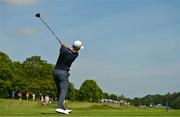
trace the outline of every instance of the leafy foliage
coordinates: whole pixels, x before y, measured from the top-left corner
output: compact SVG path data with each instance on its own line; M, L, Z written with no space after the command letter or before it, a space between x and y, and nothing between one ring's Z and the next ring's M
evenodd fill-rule
M103 93L101 89L97 84L96 81L92 80L86 80L86 82L85 80L80 88L79 93L79 99L84 101L88 101L97 102L103 97Z
M167 102L168 104L168 106L172 108L179 109L180 109L180 92L176 93L169 94L171 93L169 93L165 95L155 94L157 95L148 95L142 98L137 98L137 97L132 100L131 101L132 104L136 106L144 105L149 106L150 104L152 105L156 105L160 104L164 106L166 106Z
M71 101L75 101L76 99L76 89L75 89L73 84L69 82L68 88L68 92L66 98L67 99Z

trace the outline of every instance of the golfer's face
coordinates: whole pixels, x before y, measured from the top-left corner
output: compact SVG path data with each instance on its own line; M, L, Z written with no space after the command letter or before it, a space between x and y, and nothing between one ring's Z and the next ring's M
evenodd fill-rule
M74 48L74 49L77 53L80 49L81 48Z

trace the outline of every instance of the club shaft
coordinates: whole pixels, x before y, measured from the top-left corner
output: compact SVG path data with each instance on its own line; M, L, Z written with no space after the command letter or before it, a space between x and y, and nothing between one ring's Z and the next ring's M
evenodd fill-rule
M46 26L51 32L53 34L60 44L62 44L60 40L56 35L47 24L41 17L39 17L40 19Z

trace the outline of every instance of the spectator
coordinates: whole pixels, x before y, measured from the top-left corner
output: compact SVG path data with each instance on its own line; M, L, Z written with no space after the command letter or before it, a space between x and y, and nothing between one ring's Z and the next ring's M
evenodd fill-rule
M44 104L47 105L49 103L50 99L48 95L45 96Z
M35 94L33 92L32 96L33 102L35 99Z
M15 97L15 93L16 92L12 91L12 99L16 98Z
M22 97L22 93L21 90L18 94L20 102L22 99L21 100Z
M26 94L27 102L29 98L29 92L27 92Z

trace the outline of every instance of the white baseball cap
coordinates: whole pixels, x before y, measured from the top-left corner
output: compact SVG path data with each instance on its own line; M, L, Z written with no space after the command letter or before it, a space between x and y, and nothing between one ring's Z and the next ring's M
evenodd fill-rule
M84 49L84 46L83 46L81 41L77 40L73 43L73 47L77 48Z

